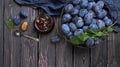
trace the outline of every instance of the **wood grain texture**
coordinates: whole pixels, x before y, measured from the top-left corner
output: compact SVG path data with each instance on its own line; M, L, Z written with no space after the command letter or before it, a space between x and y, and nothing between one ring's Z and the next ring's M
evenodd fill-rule
M98 45L95 47L90 49L88 48L80 48L74 47L69 44L63 39L62 38L60 43L56 43L54 44L50 42L50 37L55 35L58 34L59 29L58 28L58 23L60 23L60 17L56 16L52 18L55 20L55 27L53 31L51 33L47 34L42 34L38 33L34 27L33 20L34 22L35 17L37 17L39 12L40 14L41 12L41 8L39 11L31 8L30 7L20 6L15 3L14 0L1 0L0 5L0 18L1 22L0 23L0 67L120 67L120 53L119 55L120 49L120 33L117 34L113 33L109 34L107 38L99 45ZM21 22L28 21L29 23L28 30L25 32L22 33L35 37L38 37L40 40L40 42L38 43L30 39L29 39L22 37L15 37L13 33L14 33L15 30L19 30L20 29L20 25L15 29L8 29L4 23L5 23L5 20L10 19L14 16L19 14L20 10L24 9L28 10L29 14L29 17L26 19L22 19ZM119 0L107 0L115 4L119 9ZM113 13L113 16L116 16L115 10ZM120 10L118 16L120 18ZM118 19L119 22L120 20L120 19Z
M55 32L55 30L53 30L53 31L47 34L40 34L39 32L39 36L40 42L39 43L39 47L38 52L39 50L38 55L39 53L38 58L38 67L55 67L55 45L50 42L50 37L53 36L54 36ZM43 12L39 11L39 15L40 14Z
M37 55L38 50L37 52L38 43L33 40L23 37L21 37L21 46L22 46L21 50L22 48L21 53L21 67L37 67L37 58L38 60ZM34 20L38 13L36 10L29 7L25 7L23 6L22 5L21 10L28 10L29 14L29 17L26 19L22 20L22 22L23 22L27 21L28 23L28 27L27 31L26 31L22 33L33 37L39 38L38 37L38 36L35 29L33 24L34 22Z
M115 56L116 51L115 53L115 45L117 45L113 42L115 42L115 34L113 33L114 34L109 34L108 41L108 67L112 67L112 65L116 65L117 64Z
M15 29L8 29L4 23L4 67L20 67L20 60L21 56L20 51L21 50L20 45L21 45L20 38L15 37L13 33L16 29L20 29L18 27ZM5 8L4 15L4 21L12 18L13 16L18 14L19 7L16 5L15 4L13 1L14 0L5 0L5 6L4 10Z
M56 67L73 67L73 47L64 40L64 39L65 38L61 39L60 43L57 43L56 46ZM56 20L56 32L58 34L60 33L58 32L57 31L60 31L58 27L60 26L58 26L59 24L60 22L61 24L60 19L58 16L55 20Z
M90 61L90 56L89 51L90 53L89 48L82 48L74 47L74 67L89 67Z
M0 26L0 57L1 61L0 59L0 65L3 67L3 59L4 61L3 56L4 58L3 52L4 54L3 50L4 46L3 48L4 45L3 40L4 31L3 28L3 23L4 19L3 21L4 18L3 14L4 16L4 0L1 0L0 5L0 21L1 19Z
M118 65L115 67L120 67L120 53L119 55L120 49L120 32L119 34L115 34L115 38L114 42L115 48L115 59L117 64L114 65Z
M98 45L91 49L91 62L90 65L91 63L91 67L107 67L108 61L108 39L106 39L99 45Z

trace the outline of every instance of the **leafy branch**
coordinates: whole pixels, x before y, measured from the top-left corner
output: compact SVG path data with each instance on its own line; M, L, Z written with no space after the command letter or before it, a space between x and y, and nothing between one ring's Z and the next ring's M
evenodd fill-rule
M109 26L110 27L105 27L102 29L95 31L91 30L93 29L88 29L83 33L76 36L74 36L68 41L71 42L73 44L78 45L82 44L84 42L90 37L94 39L94 40L98 40L100 37L104 36L113 31L113 27Z

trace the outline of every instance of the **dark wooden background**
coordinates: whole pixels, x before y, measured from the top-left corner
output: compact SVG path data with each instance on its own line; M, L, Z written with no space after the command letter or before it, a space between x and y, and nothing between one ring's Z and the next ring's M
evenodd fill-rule
M23 7L19 6L12 0L0 0L0 67L120 67L120 33L118 34L114 34L116 33L109 34L109 36L102 44L97 46L97 47L89 49L87 48L80 48L72 47L72 46L68 44L63 40L59 43L55 44L51 44L49 38L54 35L56 34L58 23L60 23L59 20L60 20L59 17L54 17L55 21L55 27L53 31L49 34L48 35L44 35L37 33L33 26L33 22L35 18L40 12L39 10L33 9L29 7ZM19 25L16 29L10 29L6 28L5 23L4 21L10 18L11 18L19 13L21 9L25 9L29 10L29 14L30 13L28 18L24 20L21 21L27 21L29 22L29 26L27 31L23 33L36 37L38 37L40 40L39 44L35 42L26 38L20 37L15 37L13 34L14 31L19 29ZM109 2L113 3L119 8L120 8L119 3L120 5L120 0L109 0ZM115 12L114 8L113 10L113 13ZM120 15L119 13L119 17L120 19ZM117 15L116 14L112 14L115 15Z

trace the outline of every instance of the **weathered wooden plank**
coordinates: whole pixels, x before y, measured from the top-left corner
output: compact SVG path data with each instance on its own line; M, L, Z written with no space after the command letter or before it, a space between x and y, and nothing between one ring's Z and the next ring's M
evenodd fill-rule
M64 39L61 39L60 43L55 44L56 46L56 67L73 67L73 51L72 46L67 43ZM56 18L56 33L59 33L59 30L60 31L58 27L59 23L61 23L60 20L60 18ZM63 36L62 34L61 36ZM57 31L58 31L58 32L57 32Z
M22 50L21 51L21 67L37 67L37 49L38 43L30 39L22 37L21 40L22 49L21 47ZM28 30L25 32L22 33L25 34L29 35L33 37L36 37L37 39L37 34L35 28L34 30L34 25L33 25L36 15L37 17L38 12L36 10L29 7L22 7L21 10L25 9L26 11L27 9L29 13L29 17L21 22L27 21L28 23Z
M107 66L110 67L120 67L120 57L119 59L120 56L118 52L120 51L120 45L119 47L120 42L120 40L119 42L120 36L119 38L120 34L118 33L113 33L109 35L108 40L108 62ZM120 17L119 19L120 15L119 16L120 12L119 10L118 14L115 12L117 11L112 11L112 16L116 17L117 16L118 16L117 22L118 21L119 23L120 19Z
M116 60L114 59L116 58L115 55L116 51L115 53L115 45L117 45L113 42L115 42L114 39L115 41L115 36L114 35L116 34L112 33L114 34L110 34L108 38L108 66L111 67L112 63L113 65L117 64Z
M120 67L120 53L119 55L120 49L120 32L119 34L115 34L114 44L112 45L115 45L115 56L116 64L117 66L115 67Z
M95 47L91 49L91 67L107 67L108 59L108 40L106 39L99 45L98 45Z
M54 35L56 33L53 29L53 31L47 34L39 34L39 40L40 38L39 47L39 48L38 52L39 50L38 54L39 52L38 61L38 67L55 67L55 45L50 42L50 37ZM39 10L39 14L41 14L41 10Z
M20 52L21 49L20 46L21 48L20 44L21 46L20 42L20 38L16 38L13 34L14 30L18 29L20 28L13 29L9 29L5 26L7 25L4 25L4 67L11 67L9 66L14 67L20 67L20 59L21 55ZM20 7L16 6L14 2L12 1L14 0L5 0L5 9L4 7L5 11L4 16L4 20L7 20L12 18L13 16L18 14L19 12L18 13L19 8Z
M89 67L90 62L90 58L89 51L90 53L89 48L82 48L74 47L74 67Z
M3 21L4 17L3 19L4 11L3 13L4 9L4 0L1 0L0 5L0 21L1 19L0 26L0 57L1 61L0 59L0 65L3 67L3 43L4 45L3 40L3 36L4 32L3 27Z

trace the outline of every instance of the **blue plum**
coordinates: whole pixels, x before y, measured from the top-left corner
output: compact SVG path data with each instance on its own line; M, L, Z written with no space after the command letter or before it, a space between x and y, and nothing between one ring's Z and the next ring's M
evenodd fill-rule
M89 2L88 7L88 9L92 9L96 4L95 2Z
M60 42L60 37L57 35L53 36L50 38L50 40L52 43L56 43Z
M105 27L105 23L101 20L98 20L97 23L98 28L101 29Z
M97 13L101 10L103 10L97 5L96 4L93 8L93 10Z
M100 40L95 40L95 45L99 45L100 44Z
M120 27L112 29L115 31L113 32L119 33L120 31Z
M93 31L97 31L98 30L98 26L95 24L90 24L89 28L93 30Z
M80 2L80 0L74 0L71 2L75 5L78 5Z
M73 33L72 32L68 32L70 33L66 34L67 38L69 38L69 39L73 37Z
M81 9L79 12L79 16L82 17L84 17L88 12L88 10L86 9Z
M71 15L77 15L79 12L79 10L75 8L71 11Z
M88 28L88 26L83 26L82 30L83 28L83 31L86 31Z
M87 13L84 18L85 24L89 25L90 24L92 23L92 20L94 16L94 14L91 10L89 13L88 11L88 15Z
M67 13L68 14L64 14L62 18L62 22L64 23L69 22L72 18L72 16L71 15Z
M89 18L89 15L88 18L86 18L87 16L85 16L84 20L85 20L85 24L88 25L92 23L92 18ZM85 18L86 18L86 19Z
M74 7L72 4L69 4L65 6L65 12L68 13L72 11Z
M87 47L91 47L94 46L94 39L92 38L88 38L85 43L85 44Z
M62 31L64 34L68 34L70 32L70 28L69 28L68 24L62 24Z
M104 6L104 2L102 1L98 1L97 4L100 8L103 8Z
M96 15L94 11L93 10L89 10L88 14L92 16L90 17L96 17Z
M84 32L83 31L82 29L78 29L74 32L74 36L76 36Z
M82 22L84 20L80 17L76 16L72 19L73 22L77 22L78 20Z
M105 10L102 10L98 11L97 17L99 18L103 18L107 15L107 11Z
M21 10L20 14L23 18L27 18L29 14L30 13L26 10Z
M80 4L82 8L87 8L88 6L88 0L81 0L81 3Z
M92 24L96 24L97 23L97 19L92 19Z
M105 21L109 19L108 16L105 16L103 20Z
M79 10L81 8L80 5L75 5L77 6L73 7Z
M109 20L104 21L106 26L109 26L113 24L111 23L113 23L111 19L107 19Z
M70 29L73 33L77 28L76 25L72 22L70 23L69 24Z
M13 17L13 20L16 25L19 25L21 22L20 17L21 16L17 15Z
M85 23L80 20L79 19L76 23L76 25L78 28L83 26L84 24Z
M112 23L112 20L107 17L105 17L104 20L106 26L108 26L112 25L113 21Z

